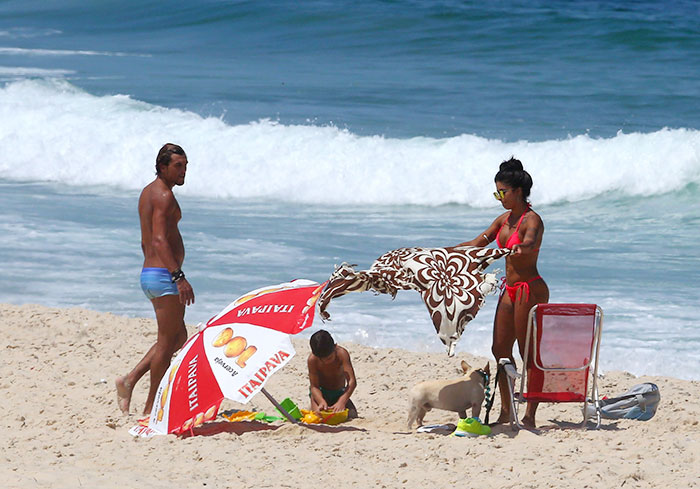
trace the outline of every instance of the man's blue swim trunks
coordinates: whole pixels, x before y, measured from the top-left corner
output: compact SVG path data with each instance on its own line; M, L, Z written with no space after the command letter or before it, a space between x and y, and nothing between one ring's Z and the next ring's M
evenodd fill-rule
M168 295L180 295L176 284L172 282L171 274L169 272L166 268L152 268L146 267L142 269L140 280L142 289L147 298L152 300L152 299Z

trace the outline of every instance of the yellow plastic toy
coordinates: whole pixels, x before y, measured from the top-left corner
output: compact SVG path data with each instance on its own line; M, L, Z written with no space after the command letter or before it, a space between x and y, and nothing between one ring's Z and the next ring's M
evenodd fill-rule
M301 409L302 417L300 421L307 424L316 424L320 423L321 419L315 412L303 409Z
M301 409L302 417L300 421L307 424L321 424L336 425L346 421L348 417L349 410L347 409L337 413L330 411L323 411L317 412Z
M231 422L254 420L258 412L243 411L239 411L232 414L228 414L222 413L222 416Z

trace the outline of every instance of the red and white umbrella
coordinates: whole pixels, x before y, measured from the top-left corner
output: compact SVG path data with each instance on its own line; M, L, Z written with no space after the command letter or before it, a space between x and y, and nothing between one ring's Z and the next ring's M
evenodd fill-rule
M182 433L216 417L221 403L226 398L243 403L249 402L263 387L270 376L287 364L296 353L289 337L312 325L317 300L325 284L300 279L290 282L258 289L241 296L208 322L202 330L189 338L161 380L149 421L148 434ZM277 403L265 392L273 402Z

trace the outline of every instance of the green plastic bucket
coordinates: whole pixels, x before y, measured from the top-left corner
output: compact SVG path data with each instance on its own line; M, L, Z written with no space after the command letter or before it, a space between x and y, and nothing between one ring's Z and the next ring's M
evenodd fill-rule
M285 398L280 404L293 418L297 420L301 419L302 415L297 405L289 398Z

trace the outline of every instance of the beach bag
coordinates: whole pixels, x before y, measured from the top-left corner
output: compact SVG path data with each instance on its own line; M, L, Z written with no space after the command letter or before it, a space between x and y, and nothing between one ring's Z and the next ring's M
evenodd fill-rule
M660 398L660 393L657 385L650 383L644 383L636 385L619 397L601 399L598 403L602 417L609 419L632 419L646 421L652 418L655 414ZM587 407L589 416L594 417L596 409L594 405L589 404Z

